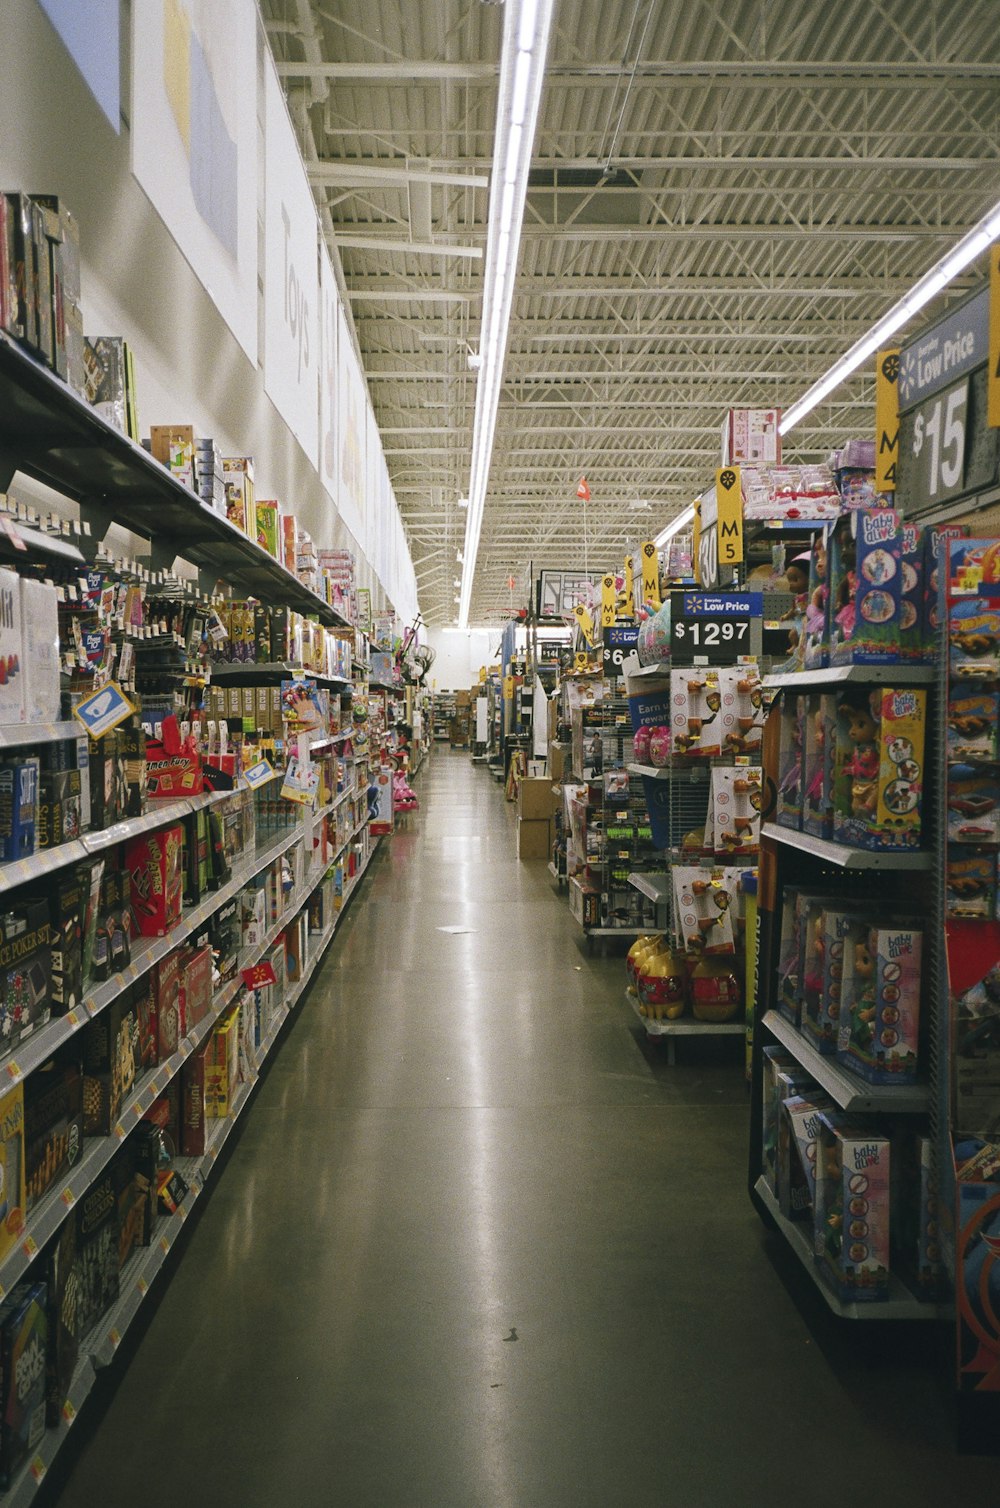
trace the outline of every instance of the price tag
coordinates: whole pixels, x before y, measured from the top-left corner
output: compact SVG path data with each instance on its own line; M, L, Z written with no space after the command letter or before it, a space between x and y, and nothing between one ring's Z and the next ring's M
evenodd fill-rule
M72 1208L76 1201L77 1197L71 1187L67 1186L62 1192L60 1196L61 1201L67 1209Z
M114 1130L114 1134L119 1141L125 1140L126 1132L125 1128L121 1122L116 1124Z
M613 680L621 677L623 660L633 651L637 641L639 630L634 627L605 627L604 632L602 655L602 673L604 678Z
M762 616L762 596L758 593L727 593L717 594L685 592L675 599L671 625L671 656L679 664L690 663L697 658L716 664L731 664L750 652L751 619Z
M73 1010L67 1013L66 1020L68 1024L75 1028L79 1026L80 1023L79 1018L75 1010Z
M24 1077L23 1072L15 1060L10 1059L5 1066L5 1071L11 1083L15 1083L19 1081Z
M908 503L921 507L957 496L964 490L966 462L969 383L968 378L963 378L953 386L921 403L908 424L912 461L907 480Z
M77 1416L77 1412L71 1400L67 1399L63 1404L61 1410L62 1418L68 1426L73 1424Z
M36 1484L41 1482L47 1471L46 1465L41 1456L37 1455L33 1458L30 1467L30 1473Z
M137 1280L137 1288L141 1296L145 1297L149 1286L145 1277L140 1276Z
M113 1349L117 1350L118 1346L120 1345L121 1339L120 1332L114 1328L109 1331L108 1337Z
M37 1253L39 1249L35 1239L29 1235L22 1244L22 1250L29 1259L33 1258Z
M169 1252L169 1244L166 1237L162 1237L159 1244L164 1256Z

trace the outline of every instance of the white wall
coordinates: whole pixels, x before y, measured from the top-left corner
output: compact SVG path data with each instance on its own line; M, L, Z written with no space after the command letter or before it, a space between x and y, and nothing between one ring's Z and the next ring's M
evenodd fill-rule
M35 0L3 0L3 44L0 50L0 184L4 189L53 192L64 198L81 226L83 320L87 335L122 334L134 351L140 432L146 434L152 424L192 422L200 434L214 437L224 454L254 454L258 496L275 497L297 516L321 547L350 546L358 558L357 585L372 588L375 605L383 603L381 588L322 487L318 476L264 391L262 369L249 362L138 185L130 170L128 128L115 135Z
M430 671L428 679L438 691L469 689L478 676L479 667L496 662L501 633L499 629L487 631L480 630L454 631L429 626L423 633L427 643L436 650L437 657Z

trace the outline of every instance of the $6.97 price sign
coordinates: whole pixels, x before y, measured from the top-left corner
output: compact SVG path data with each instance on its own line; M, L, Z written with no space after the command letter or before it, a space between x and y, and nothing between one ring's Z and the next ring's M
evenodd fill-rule
M678 663L682 664L698 657L718 664L733 663L741 656L751 653L751 619L762 616L762 598L760 593L737 593L715 594L685 592L681 595L680 612L673 612L671 627L671 655Z

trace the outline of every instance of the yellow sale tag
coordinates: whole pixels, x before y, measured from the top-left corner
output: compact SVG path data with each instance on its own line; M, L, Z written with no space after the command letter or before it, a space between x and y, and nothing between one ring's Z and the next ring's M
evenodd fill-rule
M141 1295L144 1297L148 1290L148 1283L146 1279L140 1276L137 1281L137 1287Z
M109 1333L109 1340L113 1348L116 1349L120 1345L121 1339L121 1335L117 1329L112 1329Z
M66 1020L74 1028L79 1025L79 1017L75 1011L71 1011L67 1013Z
M989 339L987 410L987 422L990 427L1000 427L1000 244L995 243L990 250Z
M68 1398L64 1403L61 1410L62 1416L67 1425L71 1425L75 1420L77 1411L71 1401Z
M642 569L642 601L644 606L650 606L657 610L660 606L659 575L658 553L654 541L645 541L641 547Z
M126 1133L125 1128L120 1121L114 1128L114 1134L119 1141L124 1140Z
M875 484L877 492L895 491L897 484L899 430L898 381L899 369L899 347L878 351L876 359L875 410L876 431Z
M46 1473L47 1468L44 1462L40 1456L36 1456L31 1462L30 1471L32 1477L36 1483L40 1483Z
M76 1203L76 1195L70 1187L66 1187L62 1192L60 1198L66 1208L70 1208Z
M161 1249L165 1256L169 1250L169 1244L166 1237L162 1237L160 1243Z
M503 678L503 699L506 701L513 701L515 692L515 677L508 675Z
M8 1077L12 1083L18 1081L23 1077L23 1073L19 1065L14 1060L10 1060L5 1066L5 1070Z
M716 470L716 497L718 517L718 562L720 566L733 566L742 562L744 558L742 490L740 466L728 466Z

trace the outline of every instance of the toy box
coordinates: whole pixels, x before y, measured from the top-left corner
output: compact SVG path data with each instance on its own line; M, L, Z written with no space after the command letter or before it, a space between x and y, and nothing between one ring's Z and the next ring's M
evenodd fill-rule
M191 1054L181 1069L180 1142L179 1150L181 1155L189 1157L205 1155L206 1147L206 1124L207 1108L206 1101L207 1059L213 1047L210 1038L202 1047Z
M843 1301L874 1302L887 1300L890 1263L890 1140L867 1125L826 1111L820 1118L815 1214L815 1250L823 1276Z
M813 976L807 967L807 977L804 989L801 1028L803 1034L822 1055L836 1054L840 1015L845 952L851 949L853 939L861 934L866 924L861 918L828 902L822 907L816 944L818 956L815 961L816 988L809 988Z
M82 772L78 769L42 770L39 780L37 827L37 841L39 849L48 849L79 837L82 829Z
M828 662L828 605L830 592L829 571L829 528L824 528L814 536L810 557L806 607L802 626L803 642L802 655L804 668L809 669L825 667Z
M867 933L854 939L853 949L845 952L841 1011L837 1050L838 1060L872 1084L910 1084L916 1080L919 1053L921 932L917 927L884 923L867 929Z
M740 765L732 768L713 768L711 775L710 821L714 851L720 856L755 855L759 847L761 795L761 770L759 766ZM706 823L706 847L710 826Z
M803 751L807 698L785 691L781 700L781 716L779 733L778 778L775 815L779 824L795 829L801 829L803 806Z
M897 511L888 507L847 514L833 528L830 572L829 621L829 664L870 663L896 663L902 658L900 638L902 622L903 582L902 522Z
M901 523L901 572L900 631L899 637L901 656L904 661L912 663L932 662L934 655L934 641L928 637L925 606L927 592L924 577L926 566L926 552L921 528L911 523Z
M24 1085L25 1210L30 1212L56 1180L63 1177L77 1163L82 1151L83 1127L82 1075L79 1062L61 1055L48 1061L25 1078Z
M2 1260L17 1242L23 1229L25 1200L24 1183L24 1115L23 1082L16 1085L0 1097L0 1260Z
M48 1342L46 1357L46 1423L49 1428L57 1429L63 1421L63 1409L78 1360L77 1297L74 1271L76 1259L76 1221L70 1218L64 1220L58 1232L46 1248L42 1261L47 1300Z
M44 1283L25 1282L17 1285L0 1308L0 1461L0 1487L9 1488L18 1470L40 1443L45 1431L46 1399L46 1357L48 1346L47 1294Z
M36 820L38 808L39 762L35 757L24 760L6 762L0 766L0 862L11 862L34 854L36 843Z
M775 997L780 1015L797 1027L800 1023L803 913L808 899L798 887L786 885L783 889Z
M118 1231L117 1204L114 1179L110 1169L105 1169L81 1197L76 1206L76 1253L75 1274L77 1293L77 1333L81 1341L119 1297Z
M968 764L950 764L948 768L947 787L947 835L949 845L971 844L976 845L1000 843L1000 779L995 771L984 770Z
M19 578L15 571L0 567L0 724L19 724L25 722L25 711L23 695L21 599Z
M210 1049L206 1059L205 1078L205 1113L208 1118L219 1119L227 1117L231 1113L239 1084L239 1058L240 1006L234 1006L218 1022L210 1038Z
M831 1108L832 1102L824 1093L795 1095L782 1101L779 1119L777 1165L777 1195L781 1212L789 1220L811 1220L814 1205L816 1178L816 1151L821 1111Z
M124 1102L135 1084L138 1048L138 1026L135 1006L131 994L120 994L86 1025L81 1035L83 1063L83 1122L85 1135L109 1135L113 1132Z
M212 979L212 952L210 944L206 943L197 948L186 948L182 950L179 969L180 988L179 1005L181 1035L186 1036L211 1010L213 996Z
M923 570L923 615L925 644L932 657L941 625L940 589L942 581L948 577L951 541L967 537L968 525L925 525L922 530Z
M184 832L179 824L128 840L125 850L125 864L130 876L133 932L144 936L164 936L175 926L180 918L183 887L183 871L182 867Z
M837 730L836 697L829 693L814 693L803 699L806 703L802 735L802 776L803 788L802 811L802 829L824 839L830 839L833 834L833 769Z
M736 951L731 910L732 898L720 871L680 865L672 867L675 901L675 924L680 931L687 952L706 956L731 954Z
M834 755L833 839L871 850L900 851L920 847L924 762L924 743L927 707L926 693L919 689L877 688L866 694L853 692L838 703L837 740Z
M24 900L15 908L0 915L0 1049L10 1050L49 1018L51 987L51 946L48 907L44 900Z
M968 596L951 601L948 616L949 670L954 681L975 683L985 680L995 680L1000 674L1000 602L995 598L984 598ZM970 541L958 541L951 546L955 552Z
M892 1138L892 1175L891 1243L894 1268L899 1271L916 1297L935 1302L941 1295L943 1272L941 1257L939 1189L932 1138L903 1128Z
M782 1102L796 1095L807 1094L816 1089L815 1080L783 1049L776 1047L764 1047L763 1052L762 1134L762 1173L771 1191L777 1196L777 1164L778 1130Z
M55 586L29 577L20 577L22 637L23 692L26 722L33 725L51 724L59 720L61 700L60 695L60 666L58 620L58 591Z
M998 752L997 738L1000 721L1000 695L993 689L967 687L955 692L949 699L947 719L947 756L950 761L996 761Z
M82 997L83 988L82 957L83 922L89 871L86 867L80 866L72 870L58 872L49 882L49 910L51 957L51 1001L53 1014L61 1015L76 1008Z
M179 996L180 986L180 950L175 950L157 963L151 973L157 1040L158 1059L162 1062L169 1058L177 1051L181 1037Z
M255 504L256 532L257 543L273 557L278 560L280 549L280 510L278 501L270 499L257 499Z
M673 749L677 754L700 758L714 757L720 754L722 737L721 716L721 696L717 672L711 670L673 669L671 673L671 739Z
M994 850L949 850L946 860L945 914L950 918L991 919L995 918L997 895L997 859Z

